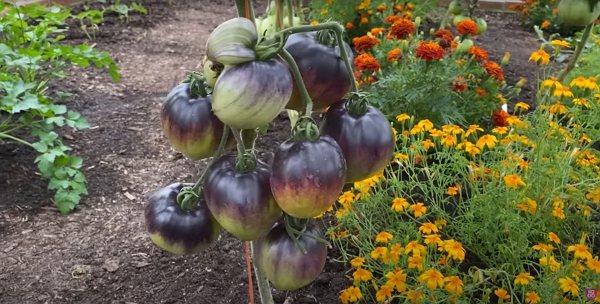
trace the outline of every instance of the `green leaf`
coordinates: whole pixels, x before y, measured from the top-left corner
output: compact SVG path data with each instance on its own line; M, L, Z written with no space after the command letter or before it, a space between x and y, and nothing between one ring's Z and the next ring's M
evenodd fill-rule
M57 117L52 117L45 119L46 123L50 124L54 124L60 127L62 127L63 126L65 122L65 118L60 116L55 116Z
M81 168L83 163L83 159L81 157L75 156L71 156L70 159L70 164L73 168L77 169Z
M80 195L75 192L70 192L65 190L59 189L56 193L54 199L61 214L66 214L73 210L80 200Z
M65 105L61 105L53 104L49 106L49 107L55 115L59 115L67 113L67 108Z
M61 189L66 189L70 187L70 182L67 180L65 180L53 178L54 179L51 179L49 183L48 188L52 190Z
M41 153L45 153L48 149L47 143L43 142L32 143L33 148L37 150L37 151Z
M132 2L132 4L131 4L133 9L143 14L147 14L147 10L141 5L137 4L136 2Z

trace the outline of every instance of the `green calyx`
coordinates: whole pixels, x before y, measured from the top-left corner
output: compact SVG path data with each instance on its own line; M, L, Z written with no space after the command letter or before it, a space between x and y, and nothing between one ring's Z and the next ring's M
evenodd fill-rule
M208 93L206 89L205 84L206 79L204 75L201 74L196 72L191 72L188 76L182 83L189 83L190 87L190 95L194 98L205 97L209 94Z
M298 241L302 237L306 237L311 238L320 243L324 244L329 247L331 245L327 241L321 238L310 235L305 233L307 226L309 222L309 219L301 219L293 217L288 214L285 214L284 221L285 227L287 232L289 236L293 240L300 251L304 254L308 253L307 252L303 245Z
M290 35L283 32L278 32L271 36L263 38L259 43L255 46L254 51L256 53L257 61L267 61L280 54L286 43L289 36Z
M298 141L315 141L319 139L320 135L319 129L316 123L312 117L308 116L301 116L292 129L292 139Z
M255 154L251 151L253 150L246 150L242 155L238 154L237 158L236 159L236 170L241 173L244 172L249 172L255 169L257 164L257 160Z
M177 196L177 202L181 208L182 209L186 211L190 211L194 209L196 207L199 200L199 194L195 192L193 188L191 187L183 187L180 191Z
M315 38L319 43L329 47L335 47L337 44L336 32L330 29L325 29L317 32Z
M350 96L347 101L347 108L349 113L353 116L360 116L364 114L366 112L369 105L368 98L363 93L359 92L352 92Z

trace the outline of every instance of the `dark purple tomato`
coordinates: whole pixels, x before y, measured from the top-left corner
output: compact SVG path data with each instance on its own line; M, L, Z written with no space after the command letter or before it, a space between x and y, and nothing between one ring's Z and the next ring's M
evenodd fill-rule
M192 187L194 184L174 183L155 192L149 199L144 208L145 225L152 241L161 248L174 254L180 255L197 253L207 248L216 241L222 228L212 215L205 202L204 198L200 198L196 207L192 210L188 211L181 208L177 201L177 197L180 190L185 186Z
M173 88L163 102L162 106L161 115L162 125L164 133L170 144L183 154L191 159L196 160L204 159L212 156L217 149L220 143L225 125L212 113L212 96L193 98L190 93L190 85L187 83L182 83ZM230 135L228 139L228 147L235 143L233 135Z
M272 172L270 181L271 189L277 203L285 213L297 218L311 218L324 212L335 203L345 183L346 177L346 163L342 151L337 143L330 136L320 136L318 140L314 141L305 140L301 141L296 141L292 139L283 142L275 153L272 166Z
M290 35L285 45L285 49L290 53L295 60L297 64L308 92L313 102L313 110L321 110L342 99L349 91L351 87L351 71L348 71L343 60L340 56L339 46L330 47L319 42L316 38L316 32L308 32L306 33L298 33ZM302 111L302 101L299 89L294 79L294 85L292 95L286 109ZM354 60L352 50L348 44L344 42L345 50L352 65Z
M321 134L330 136L338 143L346 160L347 168L346 182L351 183L363 180L369 178L383 170L389 163L392 159L395 146L395 137L390 123L382 113L376 108L369 105L364 114L355 116L349 113L346 104L346 100L342 101L330 107L325 114L320 127Z
M310 237L301 236L298 241L306 250L305 254L301 251L294 241L287 232L283 223L279 223L271 229L267 235L258 239L255 245L256 255L256 264L259 270L263 272L275 288L282 290L296 290L309 284L315 280L323 270L326 262L327 254L327 248L325 244L321 243ZM304 233L313 237L324 238L319 228L309 222Z
M251 241L262 235L267 233L274 224L283 214L272 195L269 180L272 171L267 164L258 160L255 170L244 172L236 171L236 156L226 155L220 158L210 167L210 171L203 185L203 190L209 209L223 228L238 238L245 241Z

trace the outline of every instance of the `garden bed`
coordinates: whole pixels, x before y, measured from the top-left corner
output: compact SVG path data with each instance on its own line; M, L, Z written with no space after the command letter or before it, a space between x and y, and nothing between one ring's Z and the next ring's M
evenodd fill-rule
M175 1L172 7L166 1L143 1L149 15L130 13L129 23L125 24L116 16L106 15L96 34L96 39L90 42L76 23L66 35L69 43L95 43L97 49L108 51L121 69L122 81L114 84L106 74L93 70L79 68L73 69L67 81L54 85L52 89L76 93L75 97L68 100L68 106L80 112L90 123L91 129L74 133L62 133L63 140L75 149L74 153L84 159L83 170L87 177L89 193L71 215L61 217L50 198L54 195L47 189L47 180L40 177L33 162L37 153L11 141L0 144L0 253L0 282L0 300L7 303L248 303L248 292L243 243L224 231L219 241L206 251L192 256L173 256L154 245L147 236L142 216L143 204L148 195L159 187L178 181L194 181L203 165L190 161L170 147L162 133L159 114L161 100L202 58L206 39L215 26L236 14L232 0L206 1ZM536 96L531 83L535 77L535 63L528 61L529 55L539 47L536 34L521 30L516 16L509 14L491 14L486 16L489 31L473 40L487 50L492 60L499 61L507 51L511 53L510 65L504 69L507 82L514 85L522 76L532 81L525 84L519 100L531 104ZM351 283L343 266L334 262L337 253L330 251L330 258L324 273L312 284L296 292L275 292L275 303L282 303L289 297L292 303L338 303L338 293ZM257 146L260 159L269 160L274 147L289 135L289 121L282 114L269 128L268 135L260 137ZM262 13L264 9L262 4L256 11Z

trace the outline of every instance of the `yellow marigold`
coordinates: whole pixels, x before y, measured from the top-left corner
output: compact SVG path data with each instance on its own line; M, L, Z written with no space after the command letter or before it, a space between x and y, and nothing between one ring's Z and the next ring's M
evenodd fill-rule
M560 244L560 240L558 236L554 233L553 232L549 232L548 235L549 240L557 244Z
M510 297L505 289L499 288L500 289L496 289L494 292L495 295L499 297L498 298L505 300L510 298Z
M560 278L558 281L560 285L561 290L566 293L566 292L570 292L573 296L577 297L579 293L579 289L575 281L568 277L564 277L566 278Z
M534 277L529 274L531 273L527 272L523 272L516 276L514 283L515 285L519 284L521 285L525 285L529 284L529 280L534 280Z
M419 255L413 255L407 259L409 269L417 269L418 271L422 271L423 269L423 257Z
M565 86L563 86L554 90L553 95L556 97L574 97L573 93L570 91L569 87Z
M533 52L529 58L530 62L532 60L539 64L548 64L550 60L550 56L542 49L536 50L538 51Z
M376 236L376 242L381 243L386 243L393 239L393 235L385 231L381 232Z
M516 189L519 185L523 186L527 186L526 185L521 179L518 175L515 174L505 175L504 180L505 184L510 188Z
M345 24L345 28L348 30L352 30L354 27L354 23L350 21L349 21Z
M406 199L402 198L395 198L392 200L392 204L391 209L397 212L401 212L403 211L410 206L410 205Z
M518 102L515 106L515 108L520 108L524 110L528 110L529 109L529 105L523 102Z
M542 88L546 88L557 89L562 87L562 84L554 77L549 78L551 79L547 79L542 82L542 85L541 83Z
M454 240L450 239L451 240L445 240L444 243L444 249L448 254L449 257L451 257L456 260L463 261L465 258L466 251L463 247L462 244Z
M600 262L598 259L598 257L593 258L595 259L588 259L587 262L587 267L592 271L596 272L596 274L600 274Z
M419 276L418 279L420 283L426 283L426 287L432 290L434 290L438 288L443 288L444 286L444 277L442 273L435 269L429 269Z
M533 303L531 304L539 303L541 300L540 296L535 292L528 292L526 293L526 297L525 299L526 303Z
M425 298L425 296L420 292L416 290L409 290L404 293L405 297L406 295L407 300L411 302L412 303L420 303L421 299Z
M457 294L462 293L464 284L460 278L460 277L456 276L453 276L449 277L443 278L446 283L445 290L452 294Z
M361 267L364 263L365 262L364 258L361 257L357 257L353 259L350 262L353 267L357 268Z
M403 271L402 269L395 269L394 271L388 272L385 276L388 280L385 284L389 286L396 289L398 292L402 292L406 290L406 284L405 284L407 276Z
M376 300L379 302L384 302L388 299L392 297L392 295L393 287L392 287L388 285L382 285L376 293Z
M497 138L493 135L486 134L479 138L476 144L477 147L481 149L482 149L487 146L490 149L494 148L497 142Z
M362 268L359 268L354 271L353 276L354 280L359 281L368 281L372 279L373 277L372 273L371 272L367 270Z
M555 39L551 41L551 45L555 46L559 48L565 47L569 47L570 46L569 42L562 40L557 40Z
M439 231L437 226L435 224L428 222L426 222L421 225L418 230L423 233L425 234L429 234L436 233Z
M574 257L577 259L587 260L592 259L592 256L588 249L586 245L582 244L576 244L574 245L568 246L567 251L570 252L574 252Z
M416 204L410 205L410 209L414 212L414 216L417 218L422 217L425 212L426 212L427 208L423 203L418 203Z

